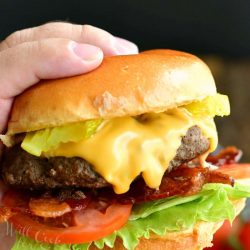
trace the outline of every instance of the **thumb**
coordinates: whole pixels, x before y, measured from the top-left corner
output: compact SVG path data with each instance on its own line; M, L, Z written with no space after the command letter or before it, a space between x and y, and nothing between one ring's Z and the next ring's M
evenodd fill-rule
M94 69L101 64L103 57L103 53L101 49L93 45L77 43L71 40L65 39L58 39L51 38L38 41L26 42L0 52L0 134L4 131L11 108L13 98L18 95L41 79L49 79L70 76L85 73ZM1 143L0 145L0 154L1 152Z
M103 54L100 48L92 45L79 43L66 39L56 39L52 38L39 41L27 42L5 50L0 53L0 99L9 99L23 92L27 88L36 83L41 79L49 79L70 76L85 73L94 69L100 65L103 58Z

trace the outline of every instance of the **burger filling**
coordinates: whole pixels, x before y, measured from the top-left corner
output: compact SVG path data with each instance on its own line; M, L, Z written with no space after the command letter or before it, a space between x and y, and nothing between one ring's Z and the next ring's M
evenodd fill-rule
M106 180L95 171L93 166L87 161L79 157L68 158L61 156L48 158L35 156L30 154L21 148L19 144L10 148L5 151L2 169L2 175L5 182L12 186L20 188L37 189L66 188L66 187L81 188L87 187L88 188L102 188L110 185ZM174 158L169 165L168 170L176 168L182 164L191 160L203 154L209 150L209 140L202 135L201 130L198 126L194 126L189 129L181 141L181 145L178 149Z
M234 185L234 180L222 172L204 166L207 155L217 147L217 133L213 119L215 115L229 115L229 105L227 96L218 95L199 101L178 107L159 113L151 113L130 117L118 117L106 120L101 119L76 123L27 133L21 136L17 135L12 138L16 145L5 149L2 161L1 173L5 182L11 186L26 191L6 191L2 201L5 207L0 207L0 220L9 220L20 234L36 240L36 243L19 236L20 243L31 244L29 249L35 249L38 240L45 243L61 244L66 249L76 249L79 244L80 249L87 249L91 243L101 249L106 245L113 248L116 237L122 238L125 249L134 249L141 237L148 238L152 232L158 235L163 235L170 231L186 230L201 220L212 222L235 218L234 208L230 200L250 196L244 186ZM217 165L236 163L240 152L231 150L216 157L210 157L208 161ZM51 249L50 246L44 245L44 249Z
M227 96L218 94L187 105L174 108L161 113L149 113L131 117L118 117L107 120L95 120L69 124L61 127L49 128L43 130L27 133L23 138L19 135L15 136L16 142L21 140L21 144L8 148L5 152L2 165L2 174L4 181L12 186L31 189L72 188L98 188L112 186L116 194L122 194L128 192L131 185L136 179L142 178L148 187L154 189L159 188L164 175L177 167L198 157L203 160L208 154L216 148L218 139L215 125L213 119L214 115L229 115L229 104Z

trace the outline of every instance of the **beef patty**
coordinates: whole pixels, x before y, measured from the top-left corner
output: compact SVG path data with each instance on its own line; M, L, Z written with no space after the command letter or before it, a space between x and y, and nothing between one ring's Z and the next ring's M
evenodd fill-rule
M3 180L9 185L20 188L33 189L44 189L74 187L78 187L99 188L109 186L105 179L95 172L93 166L84 159L77 157L70 158L62 157L43 158L34 156L21 149L20 145L17 145L11 148L6 149L3 156L2 167L1 171ZM172 161L171 161L168 169L170 170L177 167L183 163L192 160L209 149L209 140L202 135L201 130L198 126L193 126L187 131L186 135L182 138L181 145L178 149L176 155Z

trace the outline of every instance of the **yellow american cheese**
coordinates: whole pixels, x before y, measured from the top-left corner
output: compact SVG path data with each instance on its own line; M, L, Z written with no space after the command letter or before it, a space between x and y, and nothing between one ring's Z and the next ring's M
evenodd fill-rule
M217 134L213 118L209 117L202 117L194 116L184 108L177 108L167 112L154 114L147 114L145 119L141 120L131 117L121 117L105 121L93 136L78 142L74 142L62 143L56 148L43 154L47 157L61 156L70 157L80 157L85 159L93 165L96 172L113 185L115 192L120 194L128 191L131 183L141 173L147 185L152 188L158 188L165 171L166 171L170 162L174 157L178 148L181 144L181 137L185 135L188 129L194 125L198 125L202 130L203 135L210 139L210 152L216 148L217 144Z

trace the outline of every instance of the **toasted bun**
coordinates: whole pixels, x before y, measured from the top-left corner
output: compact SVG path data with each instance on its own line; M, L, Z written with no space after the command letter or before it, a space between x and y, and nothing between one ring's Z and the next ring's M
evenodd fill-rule
M169 233L163 237L161 237L154 235L151 236L150 239L144 239L146 238L141 239L138 245L134 250L174 250L200 250L206 247L211 247L212 245L213 234L220 228L223 222L216 223L208 222L198 222L192 229L184 231L178 232ZM234 206L238 215L245 205L245 199L241 199L234 202ZM114 248L116 250L126 250L123 245L121 240L116 240ZM99 250L95 246L91 246L88 250ZM102 250L109 250L109 247L105 246Z
M117 56L111 57L106 57L100 67L93 71L83 75L61 79L42 81L19 96L15 100L11 116L9 121L7 134L13 134L41 129L54 126L59 126L64 124L99 118L110 118L119 116L136 115L148 112L159 112L197 100L201 99L209 95L214 95L216 91L214 80L208 67L198 58L190 54L171 50L153 50L134 55Z

